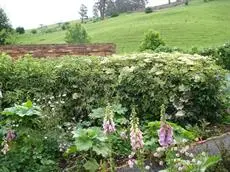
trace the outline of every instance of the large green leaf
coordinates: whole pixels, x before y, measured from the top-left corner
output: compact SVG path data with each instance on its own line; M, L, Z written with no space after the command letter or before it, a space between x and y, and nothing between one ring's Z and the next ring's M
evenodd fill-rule
M75 144L77 148L78 151L87 151L92 148L93 144L93 141L90 139L79 138L75 140Z
M98 155L102 155L104 157L108 157L111 152L110 148L105 144L99 144L95 146L93 146L93 151L95 151Z
M95 159L91 159L89 160L84 164L84 168L88 171L90 172L94 172L98 170L99 166L99 165Z

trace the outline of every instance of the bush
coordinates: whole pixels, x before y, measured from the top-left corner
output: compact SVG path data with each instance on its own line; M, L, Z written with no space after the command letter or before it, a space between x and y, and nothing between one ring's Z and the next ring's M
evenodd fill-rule
M17 27L16 30L16 32L20 34L24 34L25 33L25 29L22 27Z
M68 22L64 22L66 23L62 24L61 28L63 29L61 30L65 30L69 28L70 23Z
M145 35L145 37L143 41L141 42L140 47L140 51L149 50L153 50L153 51L158 47L161 45L165 45L165 44L161 37L160 38L160 34L157 32L155 32L151 30L149 30Z
M182 49L175 47L164 46L160 46L153 51L158 53L161 52L171 53L174 52L183 52Z
M36 34L37 32L37 30L36 29L32 29L31 32L32 34Z
M146 14L154 12L153 11L151 7L147 7L146 9L145 7L145 12Z
M65 38L67 43L88 43L89 41L89 37L84 27L80 24L76 24L73 26L68 28L67 33L66 31L66 36Z
M225 69L230 70L230 43L226 43L221 46L212 48L207 48L199 51L198 54L205 56L209 56L213 58L216 62L217 64L221 66Z
M118 17L119 15L119 13L117 12L113 12L111 15L111 17Z
M167 104L168 110L168 114L173 114L171 118L176 121L197 122L203 118L209 121L216 121L221 118L222 111L224 111L222 97L223 99L223 86L225 78L223 69L207 58L196 55L187 55L176 53L171 54L163 53L158 54L135 54L122 57L118 56L106 58L92 57L83 57L73 58L67 57L63 59L51 60L48 59L42 60L26 58L13 62L6 56L2 55L0 59L0 71L1 89L3 94L2 107L8 107L14 103L23 101L29 99L33 100L44 108L54 109L64 115L67 121L75 117L77 120L86 119L89 113L94 108L103 106L109 101L113 101L114 96L124 107L126 107L130 110L131 105L136 105L141 118L159 119L159 108L162 103Z

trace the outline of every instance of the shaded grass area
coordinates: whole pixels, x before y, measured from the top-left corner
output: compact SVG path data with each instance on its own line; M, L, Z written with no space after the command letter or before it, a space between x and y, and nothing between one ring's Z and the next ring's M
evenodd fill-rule
M140 42L143 38L144 33L150 29L160 32L167 45L174 46L185 49L189 49L194 46L200 48L208 47L218 45L230 40L230 0L219 0L211 1L206 3L201 0L192 0L189 6L181 6L156 12L150 14L146 14L142 12L126 14L123 14L118 17L108 19L94 23L90 22L84 25L91 37L91 42L109 42L117 44L119 54L126 52L126 53L138 51L138 49ZM59 31L51 33L40 33L33 35L28 33L19 37L18 43L25 44L61 43L65 43L65 31Z

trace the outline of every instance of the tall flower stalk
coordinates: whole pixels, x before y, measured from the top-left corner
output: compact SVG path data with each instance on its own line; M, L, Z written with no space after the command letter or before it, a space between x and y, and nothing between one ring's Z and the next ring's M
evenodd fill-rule
M143 171L144 167L143 149L144 145L143 136L141 131L139 127L139 120L136 116L136 112L134 108L132 110L131 118L130 123L131 121L130 132L130 142L132 149L133 153L129 156L129 159L128 164L130 168L133 168L134 164L137 164L139 168ZM135 157L136 154L137 160L133 157Z
M130 140L133 152L134 151L135 151L139 149L143 148L144 145L142 133L140 129L139 128L139 120L136 116L136 113L134 109L132 110L131 121L130 136Z
M105 114L103 122L103 129L105 134L108 134L112 133L116 131L115 124L113 120L114 116L114 113L110 104L109 103L106 107L105 112Z
M109 143L112 151L112 142L109 136L111 134L115 132L116 131L115 124L113 120L114 116L114 111L113 113L112 106L109 104L108 104L105 109L105 113L103 123L103 128L104 132L108 137L109 139ZM114 161L113 159L112 152L111 152L109 161L110 165L110 171L113 172L115 171Z
M159 138L159 144L163 147L167 147L173 144L173 131L172 127L168 124L167 125L165 114L165 107L163 104L161 107L161 126L158 134Z

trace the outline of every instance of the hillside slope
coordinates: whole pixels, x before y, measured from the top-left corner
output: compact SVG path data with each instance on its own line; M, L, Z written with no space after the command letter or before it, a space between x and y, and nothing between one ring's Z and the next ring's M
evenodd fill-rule
M91 37L92 42L109 42L116 43L118 48L118 53L129 52L134 52L138 50L139 43L143 38L144 32L150 29L159 31L168 46L176 46L185 49L191 48L193 46L200 47L206 47L218 45L230 40L230 0L216 0L206 3L201 0L192 0L189 6L181 6L156 12L150 14L146 14L142 12L136 13L124 14L117 17L94 23L88 23L84 25ZM59 31L51 33L40 33L33 35L28 33L19 37L18 43L25 44L60 43L64 43L65 31Z

